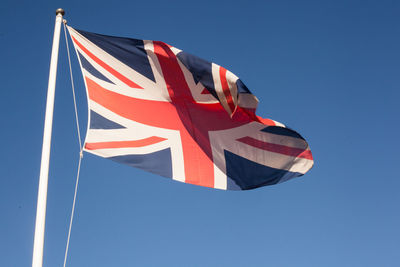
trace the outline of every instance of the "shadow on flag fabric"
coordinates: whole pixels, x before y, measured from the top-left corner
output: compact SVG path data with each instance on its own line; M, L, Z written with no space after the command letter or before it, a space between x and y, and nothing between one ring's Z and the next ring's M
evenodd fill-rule
M67 27L75 47L81 67L87 91L89 110L89 120L84 150L93 154L142 169L178 181L202 186L227 190L246 190L279 183L304 174L313 166L313 158L307 142L296 132L273 120L261 118L255 114L258 100L248 89L237 76L220 66L184 52L163 42L116 37L97 34Z

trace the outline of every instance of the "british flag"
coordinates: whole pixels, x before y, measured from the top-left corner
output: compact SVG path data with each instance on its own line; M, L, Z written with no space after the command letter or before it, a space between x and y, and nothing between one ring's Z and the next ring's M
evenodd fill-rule
M227 190L245 190L278 183L300 176L307 172L313 166L313 158L307 142L296 132L273 120L261 118L255 114L258 101L237 76L220 66L184 52L163 42L108 36L78 30L68 27L69 32L74 44L81 67L87 91L89 110L89 120L84 149L88 152L186 183Z

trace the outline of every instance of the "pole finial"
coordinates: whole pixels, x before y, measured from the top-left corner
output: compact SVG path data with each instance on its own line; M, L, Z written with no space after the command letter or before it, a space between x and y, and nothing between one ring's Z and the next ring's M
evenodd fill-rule
M63 17L65 13L65 12L62 8L58 8L56 11L56 15L61 14Z

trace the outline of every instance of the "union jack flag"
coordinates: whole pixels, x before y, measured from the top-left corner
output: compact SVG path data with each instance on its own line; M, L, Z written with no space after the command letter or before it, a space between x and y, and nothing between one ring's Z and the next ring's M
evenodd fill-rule
M296 132L273 120L261 118L255 114L258 101L238 77L224 68L184 52L163 42L108 36L78 30L68 27L69 32L74 44L81 67L87 91L89 110L89 120L84 149L88 152L186 183L227 190L245 190L278 183L304 174L313 166L313 158L307 142Z

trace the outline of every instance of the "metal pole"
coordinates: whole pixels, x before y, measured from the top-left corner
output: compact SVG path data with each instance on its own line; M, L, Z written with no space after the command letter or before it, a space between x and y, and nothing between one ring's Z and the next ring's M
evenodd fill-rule
M52 127L54 103L56 79L58 56L60 33L62 20L65 13L61 8L56 10L56 15L55 28L54 32L50 67L48 87L46 108L42 152L40 173L38 194L37 207L35 230L34 241L33 254L32 267L41 267L43 263L43 254L44 240L45 226L46 206L47 196L48 178L50 154L51 140Z

